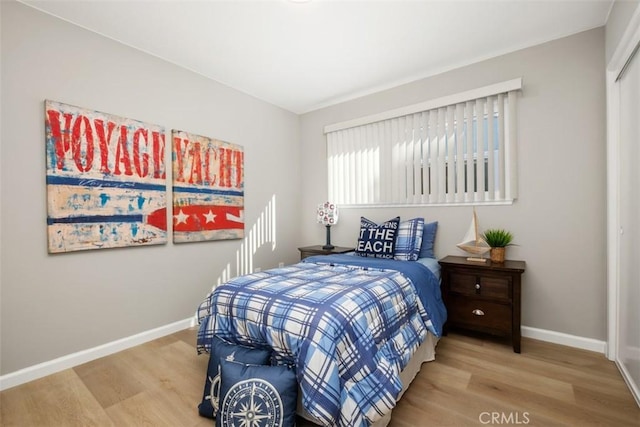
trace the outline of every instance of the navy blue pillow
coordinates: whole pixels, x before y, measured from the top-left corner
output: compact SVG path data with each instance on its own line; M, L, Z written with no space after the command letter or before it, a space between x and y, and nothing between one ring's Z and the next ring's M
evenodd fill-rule
M434 250L434 246L436 235L438 223L436 220L436 222L426 223L425 221L420 252L420 258L435 258Z
M200 416L210 418L215 418L219 402L218 400L220 388L219 366L221 360L232 360L259 365L268 365L271 354L270 350L247 347L228 343L217 337L213 337L205 384L202 401L198 407Z
M395 250L396 237L400 220L399 216L381 224L377 224L361 216L360 232L356 249L355 251L356 255L370 257L393 259Z
M298 386L295 371L283 365L279 366L266 366L248 365L230 361L222 360L220 365L221 373L220 399L219 410L216 420L216 427L228 427L266 425L288 427L295 427Z

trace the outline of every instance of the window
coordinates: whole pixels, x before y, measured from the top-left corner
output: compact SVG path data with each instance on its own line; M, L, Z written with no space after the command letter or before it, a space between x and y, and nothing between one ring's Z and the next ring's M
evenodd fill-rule
M326 127L329 187L329 199L340 205L469 204L489 203L494 204L512 203L517 195L516 152L516 91L521 89L522 79L510 81L388 112Z

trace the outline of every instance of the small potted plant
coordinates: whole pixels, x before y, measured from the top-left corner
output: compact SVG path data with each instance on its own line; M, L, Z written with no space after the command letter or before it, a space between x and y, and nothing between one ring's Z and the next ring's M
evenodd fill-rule
M487 243L491 247L490 254L490 258L492 262L501 263L505 262L505 248L511 244L512 246L513 234L503 229L487 229L482 236Z

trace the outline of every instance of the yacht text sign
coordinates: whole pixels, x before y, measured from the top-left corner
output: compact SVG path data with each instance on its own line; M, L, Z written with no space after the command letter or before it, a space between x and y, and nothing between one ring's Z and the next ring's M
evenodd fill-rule
M232 239L244 238L244 151L242 146L211 138L173 129L172 134L173 194L173 241L177 243Z

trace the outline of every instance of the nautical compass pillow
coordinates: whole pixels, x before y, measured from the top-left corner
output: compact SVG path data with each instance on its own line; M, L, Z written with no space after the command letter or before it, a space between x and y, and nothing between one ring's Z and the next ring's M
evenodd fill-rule
M271 351L264 349L251 348L243 346L230 344L217 337L214 337L212 343L204 389L202 402L198 405L199 414L204 417L211 418L215 418L219 403L220 380L219 371L220 360L233 360L245 363L260 365L267 365L270 359Z
M221 376L219 411L216 418L216 427L234 427L241 426L264 427L295 427L298 385L296 379L295 370L282 365L278 366L266 366L248 365L230 361L222 360L220 364Z

